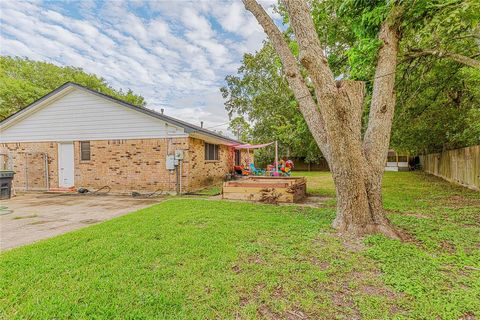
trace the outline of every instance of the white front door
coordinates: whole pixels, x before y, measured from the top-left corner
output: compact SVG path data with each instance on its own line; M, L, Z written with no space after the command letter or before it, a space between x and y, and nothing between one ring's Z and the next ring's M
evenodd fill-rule
M70 187L74 186L74 143L58 143L58 159L59 181L59 187Z

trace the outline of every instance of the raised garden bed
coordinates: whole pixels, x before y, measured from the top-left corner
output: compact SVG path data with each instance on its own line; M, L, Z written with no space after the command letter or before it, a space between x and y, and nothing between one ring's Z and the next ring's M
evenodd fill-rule
M306 179L303 177L264 177L254 176L239 180L225 182L223 185L222 199L226 199L243 200L256 201L268 203L276 203L280 202L285 203L294 203L303 199L306 195Z

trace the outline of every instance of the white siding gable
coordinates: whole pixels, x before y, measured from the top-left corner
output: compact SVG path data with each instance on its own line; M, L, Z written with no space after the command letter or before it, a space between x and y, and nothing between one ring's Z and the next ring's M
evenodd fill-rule
M0 127L0 142L20 142L53 141L98 140L149 138L161 138L187 136L183 128L134 110L122 105L88 92L75 88L63 96L52 102L37 106L32 107L32 113L28 113Z

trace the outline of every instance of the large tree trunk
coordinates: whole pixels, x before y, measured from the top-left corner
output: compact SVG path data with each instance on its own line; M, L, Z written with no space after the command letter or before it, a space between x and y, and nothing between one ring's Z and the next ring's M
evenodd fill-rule
M374 233L381 233L393 238L400 238L400 234L392 226L387 219L382 205L381 192L381 179L384 170L383 166L379 167L373 172L374 168L366 160L362 146L361 131L361 120L364 95L364 83L357 81L341 81L337 83L338 93L332 113L324 112L326 125L334 122L335 126L326 126L329 138L331 153L330 165L336 189L337 201L337 215L332 225L341 232L359 236Z
M368 185L369 178L367 173L361 171L361 164L357 164L357 168L352 168L352 171L345 170L340 174L333 172L337 198L337 214L332 226L340 232L359 236L377 233L383 234L391 238L398 239L402 239L402 234L393 227L385 216L385 212L382 206L381 193L381 187L378 185Z
M307 4L304 0L284 0L289 16L291 25L300 49L300 61L307 71L315 92L316 101L314 100L298 66L297 62L283 36L270 17L255 0L243 0L245 6L256 18L267 34L281 59L286 77L293 92L308 126L327 161L332 172L337 196L337 216L332 225L341 232L359 235L381 233L393 238L399 238L399 234L386 218L382 203L381 190L382 177L390 138L390 132L395 102L394 87L398 35L388 22L384 22L379 37L385 42L379 53L368 129L363 140L361 134L361 120L364 97L364 83L357 81L335 81L317 36Z

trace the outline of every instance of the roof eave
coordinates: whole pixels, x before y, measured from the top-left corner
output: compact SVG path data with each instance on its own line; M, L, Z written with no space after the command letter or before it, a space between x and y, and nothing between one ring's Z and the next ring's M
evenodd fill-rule
M58 95L65 92L68 88L76 88L83 91L94 94L100 97L121 105L128 108L170 123L178 126L184 129L185 133L190 134L196 133L198 132L216 139L220 139L233 145L238 144L242 144L242 142L235 140L205 129L177 119L159 113L153 110L140 106L136 106L116 98L91 89L73 82L67 82L61 86L22 109L8 117L0 121L0 126L7 125L22 115L29 112L33 108L48 101L50 98L54 98Z

